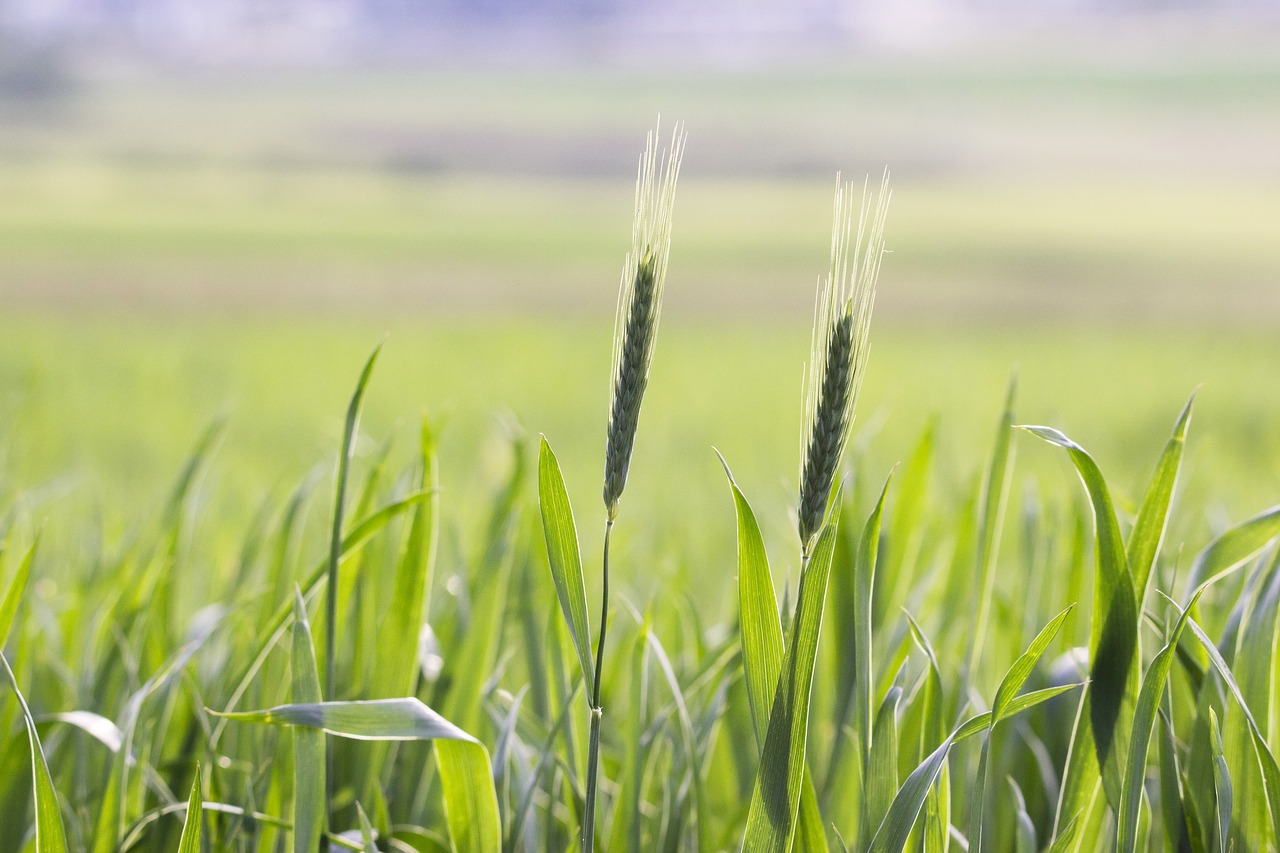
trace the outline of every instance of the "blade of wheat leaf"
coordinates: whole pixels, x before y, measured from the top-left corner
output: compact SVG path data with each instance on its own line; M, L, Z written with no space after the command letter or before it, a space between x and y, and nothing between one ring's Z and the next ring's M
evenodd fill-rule
M372 825L361 804L357 801L356 806L360 832L362 853L379 853L375 842L376 834Z
M1252 608L1239 634L1231 663L1243 695L1257 718L1271 719L1273 711L1273 668L1272 651L1280 608L1280 549L1273 548L1257 563L1258 588L1250 603ZM1224 720L1224 746L1229 766L1244 769L1236 773L1234 821L1248 849L1263 849L1273 843L1266 793L1266 780L1253 770L1254 749L1249 732L1240 715L1230 714Z
M541 440L539 462L539 501L549 563L559 602L577 654L584 682L589 688L593 683L594 675L583 570L572 508L557 460L544 435Z
M201 786L200 765L198 761L195 766L194 779L187 806L183 829L179 842L178 853L200 853L203 818L203 800Z
M1192 617L1187 623L1193 635L1209 658L1212 665L1232 695L1248 726L1254 745L1256 758L1265 784L1267 801L1275 837L1280 838L1280 768L1265 736L1249 708L1232 672L1216 646Z
M1026 650L1012 665L1003 678L996 692L990 713L990 722L982 748L976 785L971 808L971 825L969 841L972 850L976 853L982 849L984 834L985 798L991 741L995 726L1005 718L1010 705L1053 640L1057 635L1064 621L1074 608L1074 603L1056 615L1036 636Z
M1135 592L1121 533L1105 479L1091 456L1081 447L1059 431L1048 427L1020 426L1047 442L1066 450L1089 496L1095 523L1095 562L1094 595L1090 650L1089 728L1108 803L1115 810L1119 809L1124 759L1128 752L1127 739L1138 687L1138 616ZM1084 790L1077 788L1068 802L1072 813L1080 810L1079 796Z
M1215 793L1217 853L1226 853L1233 848L1231 836L1231 817L1233 792L1230 774L1223 752L1222 738L1217 715L1212 707L1209 710L1211 734L1210 743Z
M827 582L834 554L838 517L833 517L821 532L802 577L795 623L771 707L770 717L749 810L743 848L747 851L770 851L782 853L790 848L794 833L802 780L808 727L809 702Z
M985 712L969 719L948 736L902 783L872 839L868 849L874 853L899 853L906 845L912 828L934 782L943 771L951 748L958 743L985 731L990 724L991 712ZM1029 692L1016 697L1006 705L1004 719L1011 717L1082 685L1071 684Z
M19 704L26 724L31 756L31 766L35 815L35 853L67 853L68 845L57 796L31 713L6 657L0 652L0 659Z
M313 729L301 729L293 733L294 759L294 853L310 853L318 847L328 829L326 744L324 732ZM319 705L322 696L315 651L305 605L300 589L295 586L291 652L291 696L297 708ZM269 714L261 721L274 722Z
M1194 401L1194 394L1186 403L1176 423L1172 434L1166 445L1145 493L1134 528L1130 534L1127 555L1133 579L1136 600L1140 608L1144 599L1152 569L1163 540L1169 517L1169 509L1179 473Z
M474 740L437 738L432 744L440 770L447 822L454 851L461 853L499 853L502 849L501 822L490 760L486 748Z
M735 503L738 527L739 615L744 674L758 749L763 747L771 704L783 663L784 644L781 620L763 541L753 510L733 479L726 461L721 457ZM799 839L801 849L819 853L828 849L825 831L810 771L806 763L801 793Z
M1181 635L1191 612L1191 606L1206 589L1203 585L1193 596L1188 606L1180 611L1179 617L1164 646L1152 661L1142 681L1133 722L1120 809L1117 818L1117 850L1121 853L1132 853L1137 846L1139 813L1145 781L1148 748L1160 701Z
M1017 389L1016 373L1010 380L992 451L978 504L975 562L976 589L978 594L976 622L973 630L967 665L968 673L978 672L978 663L984 646L994 591L995 565L1006 509L1016 447L1011 440Z
M1255 556L1280 534L1280 506L1276 506L1232 527L1217 537L1198 555L1189 574L1188 588L1192 589L1200 583L1202 578L1218 573L1228 567L1239 565Z
M0 651L4 648L16 616L17 608L29 580L32 565L39 543L38 535L21 561L17 570L10 582L4 598L0 603Z

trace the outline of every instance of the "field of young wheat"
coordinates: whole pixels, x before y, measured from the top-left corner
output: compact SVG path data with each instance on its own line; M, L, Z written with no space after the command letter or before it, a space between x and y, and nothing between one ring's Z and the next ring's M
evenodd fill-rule
M6 465L35 484L5 474L0 561L0 639L7 685L0 701L0 850L734 850L1268 850L1280 844L1280 680L1273 671L1280 589L1275 449L1272 368L1219 355L1219 386L1170 388L1176 346L1160 348L1160 381L1133 339L1056 385L1037 362L999 392L973 367L974 348L1003 359L997 332L965 351L940 334L872 350L876 285L892 286L890 185L837 184L831 253L812 324L779 338L749 330L700 337L663 313L682 135L652 137L641 165L609 366L607 328L570 343L495 324L453 340L449 356L383 377L384 344L314 325L272 344L295 361L256 387L265 400L319 368L348 396L327 402L328 449L299 420L255 428L254 410L210 413L201 383L219 387L226 362L199 362L200 340L133 356L134 384L110 384L72 408L52 390L49 374L92 385L103 349L58 338L58 327L15 332L16 348L59 350L8 366ZM497 439L479 438L473 413L416 412L444 387L457 399L486 393L484 353L495 349L533 385ZM124 483L95 491L45 468L74 434L93 434ZM111 498L146 493L127 477L185 441L193 447L155 513L119 513ZM222 445L264 443L220 470ZM186 399L147 402L175 374ZM689 358L708 370L663 371L662 359ZM1202 420L1220 431L1220 445L1195 440ZM1063 420L1023 418L1024 401ZM130 334L82 326L75 337ZM267 368L251 357L238 376ZM812 334L807 357L792 344Z

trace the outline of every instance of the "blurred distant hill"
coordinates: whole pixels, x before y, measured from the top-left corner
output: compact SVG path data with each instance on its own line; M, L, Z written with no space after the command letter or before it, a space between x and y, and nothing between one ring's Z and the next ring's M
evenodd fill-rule
M454 62L461 58L501 63L566 62L647 63L676 60L733 66L789 58L847 54L850 50L923 49L1014 39L1030 34L1050 39L1068 33L1114 37L1128 33L1145 45L1161 33L1184 33L1186 44L1203 47L1223 30L1272 43L1280 32L1280 4L1272 0L709 0L693 3L682 0L0 0L0 66L48 66L50 47L75 53L110 51L180 64L338 64L376 62Z

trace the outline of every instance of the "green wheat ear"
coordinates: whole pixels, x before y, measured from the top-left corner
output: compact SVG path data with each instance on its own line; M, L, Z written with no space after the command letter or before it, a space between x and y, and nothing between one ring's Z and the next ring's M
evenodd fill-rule
M799 495L798 526L803 555L807 556L821 528L837 470L850 427L869 349L869 330L880 263L885 250L884 227L891 194L887 169L873 201L864 180L860 203L855 210L853 182L842 183L837 175L829 275L818 287L809 366L805 384L801 483Z
M646 151L639 162L631 249L627 256L621 282L615 326L612 374L613 392L607 436L603 497L609 521L616 517L618 503L626 484L643 395L647 384L660 313L669 253L673 204L685 139L683 125L676 124L668 149L659 152L658 130L648 133Z

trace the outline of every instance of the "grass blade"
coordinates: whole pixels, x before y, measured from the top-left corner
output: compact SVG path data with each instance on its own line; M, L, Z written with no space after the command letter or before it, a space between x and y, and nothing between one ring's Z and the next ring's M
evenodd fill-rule
M1006 718L1007 709L1024 684L1034 668L1057 635L1063 623L1075 607L1073 603L1056 615L1039 633L1026 650L1014 663L1007 672L998 688L992 706L992 726Z
M1257 554L1280 534L1280 506L1276 506L1230 528L1219 536L1197 556L1189 574L1189 589L1199 584L1202 577L1215 575L1244 563Z
M760 764L753 790L743 847L744 851L771 851L783 853L791 848L802 783L808 727L809 702L826 589L836 541L838 516L832 516L822 530L801 578L796 620L773 701Z
M1185 405L1161 456L1143 499L1135 525L1129 537L1127 555L1137 603L1142 606L1151 572L1165 534L1172 496L1176 485L1194 401L1194 394Z
M345 499L350 465L356 439L364 394L382 346L380 341L370 355L363 368L348 407L338 462L327 574L329 580L326 597L325 646L325 668L324 697L331 701L336 696L335 667L335 648L337 628L338 569L341 557L343 538L342 530Z
M739 615L744 674L758 749L762 749L766 735L769 713L783 663L784 641L780 615L760 529L749 503L736 484L725 460L721 457L735 502L738 531L738 571ZM828 849L820 810L810 772L806 762L799 814L802 849L819 853Z
M906 845L912 828L928 793L944 767L950 750L955 741L955 737L947 737L907 778L901 786L878 828L869 847L870 853L899 853Z
M1223 752L1223 744L1217 715L1211 707L1209 713L1211 733L1210 741L1215 791L1216 825L1217 848L1220 853L1226 853L1231 848L1230 841L1232 802L1232 786L1229 771Z
M1024 426L1026 430L1067 451L1089 495L1095 522L1095 577L1090 649L1090 669L1091 687L1088 696L1090 729L1105 792L1112 808L1118 810L1121 797L1123 764L1128 752L1126 723L1133 719L1133 708L1138 688L1138 612L1134 586L1118 522L1104 477L1091 456L1079 445L1057 430L1040 426ZM1078 810L1078 803L1070 803L1073 812Z
M31 761L35 815L35 853L67 853L68 848L57 796L36 730L36 726L24 697L18 687L16 678L6 658L0 652L0 657L22 711L28 732Z
M376 834L362 806L357 801L356 806L361 838L362 853L379 853L375 842Z
M501 822L489 755L484 746L471 739L448 739L438 736L433 745L440 772L447 821L454 852L459 853L499 853L502 848Z
M203 800L201 786L200 766L198 762L195 767L194 779L187 806L183 829L178 848L178 853L200 853L203 818Z
M3 650L14 622L18 605L27 585L30 575L32 563L39 543L39 536L31 545L10 582L4 598L0 603L0 650Z
M302 730L293 733L294 756L294 853L314 853L328 829L326 741L322 731ZM295 587L291 658L291 697L296 704L291 707L309 707L321 702L321 690L310 626L301 592Z
M987 738L982 747L971 815L972 826L969 837L970 849L977 853L982 850L984 813L986 808L985 796L989 769L989 753L992 735L997 724L1006 717L1009 708L1034 668L1058 633L1063 623L1074 607L1070 605L1051 620L1033 640L1025 652L1017 659L1006 673L997 690L989 716L990 721L987 730Z
M1014 421L1013 409L1017 388L1017 380L1015 374L1010 380L986 478L983 484L977 535L975 561L977 579L978 607L967 664L968 679L972 680L972 673L977 672L977 661L981 657L990 611L994 585L994 565L1006 507L1009 482L1012 472L1011 461L1015 451L1011 440Z
M539 462L539 501L549 563L561 608L578 656L585 685L592 686L594 678L582 564L573 513L558 462L544 435L541 440Z
M1188 620L1188 626L1236 701L1244 717L1253 741L1255 753L1264 782L1273 831L1273 837L1280 838L1280 769L1264 735L1247 704L1231 671L1216 646L1193 618Z
M1121 853L1132 853L1136 848L1138 837L1138 824L1150 738L1169 672L1172 665L1180 638L1191 612L1191 608L1205 589L1203 585L1197 591L1186 608L1182 610L1166 644L1151 662L1143 679L1134 715L1120 809L1117 818L1117 850Z
M295 703L262 710L217 714L229 719L246 722L296 726L319 730L329 734L355 740L386 741L430 740L440 738L475 742L474 738L438 714L415 697L378 700Z

